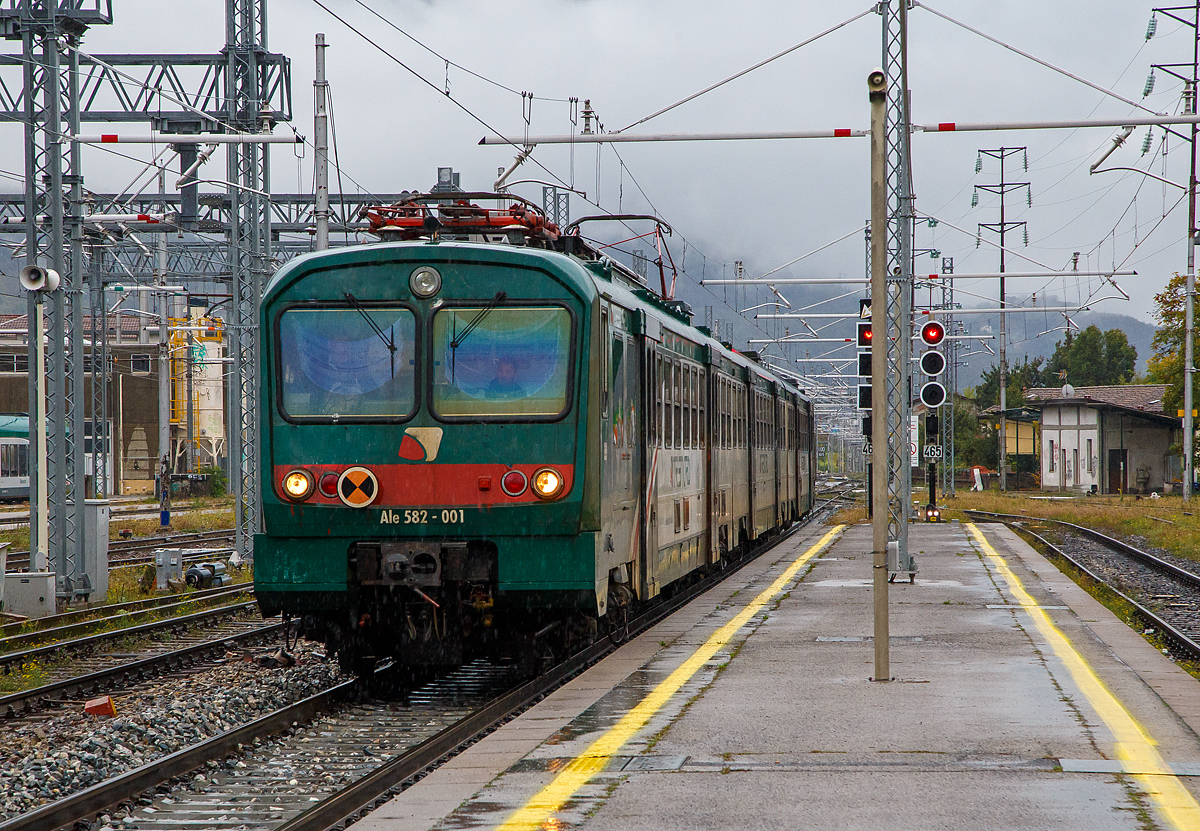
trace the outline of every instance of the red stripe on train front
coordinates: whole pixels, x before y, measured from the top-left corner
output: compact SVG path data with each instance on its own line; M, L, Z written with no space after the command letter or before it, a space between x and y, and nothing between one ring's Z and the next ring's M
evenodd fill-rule
M502 476L512 470L518 470L531 481L535 472L545 467L551 467L564 478L563 495L568 495L573 485L573 464L538 463L534 464L408 464L362 465L375 473L381 493L369 508L428 506L479 506L541 502L529 488L518 497L507 496L501 487ZM275 493L287 501L279 491L280 483L287 473L298 468L307 469L318 483L324 475L331 473L339 475L354 464L332 465L274 465ZM302 504L344 506L337 497L325 497L318 489Z

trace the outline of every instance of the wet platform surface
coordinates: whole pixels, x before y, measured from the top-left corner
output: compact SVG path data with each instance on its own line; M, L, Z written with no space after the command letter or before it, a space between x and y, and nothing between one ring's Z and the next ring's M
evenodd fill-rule
M1131 630L1003 526L950 523L910 526L910 543L920 570L915 582L890 585L890 682L874 682L870 527L807 528L357 823L356 829L679 829L716 828L959 829L1200 829L1200 684Z

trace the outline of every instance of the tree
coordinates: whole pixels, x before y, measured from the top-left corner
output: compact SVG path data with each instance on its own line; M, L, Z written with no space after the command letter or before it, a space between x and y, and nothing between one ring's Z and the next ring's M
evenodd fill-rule
M1136 348L1129 344L1125 333L1119 329L1111 329L1103 332L1094 324L1077 333L1067 332L1063 341L1059 341L1045 371L1045 383L1069 383L1076 386L1116 385L1129 383L1135 375L1137 358Z
M1015 407L1024 403L1023 390L1041 386L1046 373L1043 369L1044 359L1039 356L1030 361L1027 355L1021 363L1010 366L1006 381L1006 406ZM999 403L999 366L993 365L982 374L981 382L976 391L977 400L981 409L986 409Z
M1118 329L1111 329L1104 332L1105 346L1105 361L1110 383L1121 384L1131 383L1135 380L1138 354L1136 348L1129 343L1125 331Z
M1156 311L1152 314L1159 325L1152 342L1154 353L1148 360L1147 377L1154 383L1166 384L1168 388L1164 397L1164 410L1170 415L1182 408L1185 331L1186 276L1177 273L1169 280L1165 289L1155 296ZM1193 367L1200 364L1200 343L1194 343Z
M954 405L954 438L956 467L961 470L978 464L992 469L995 465L998 449L997 433L987 425L981 423L975 410L961 400L955 400Z

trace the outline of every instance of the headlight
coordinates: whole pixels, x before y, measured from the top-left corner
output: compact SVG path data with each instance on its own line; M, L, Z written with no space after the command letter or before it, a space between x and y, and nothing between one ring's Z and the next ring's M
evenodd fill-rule
M410 277L410 287L414 295L423 299L431 298L439 292L442 285L441 275L435 269L428 267L422 267L413 271Z
M286 496L293 500L300 501L305 499L312 493L314 486L314 479L307 470L297 469L286 474L283 480L283 489Z
M532 479L532 484L535 495L543 499L552 499L559 495L563 487L563 478L558 472L550 468L542 468L535 473Z

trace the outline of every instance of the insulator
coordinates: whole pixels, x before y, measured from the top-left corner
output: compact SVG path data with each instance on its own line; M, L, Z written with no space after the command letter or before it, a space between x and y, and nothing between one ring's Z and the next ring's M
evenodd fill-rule
M1142 144L1141 153L1143 155L1147 154L1151 148L1153 137L1153 128L1149 128Z
M978 196L978 191L974 190L972 195L971 202L971 208L977 207L979 199Z
M1025 246L1028 246L1029 242L1029 237L1028 233L1027 226L1023 226L1023 241Z
M1154 88L1156 77L1153 71L1151 71L1146 80L1143 90L1143 97L1150 95Z
M1147 27L1145 35L1145 39L1148 41L1154 37L1157 27L1157 22L1156 15L1152 14Z
M976 240L976 248L979 248L981 245L981 238L978 234Z
M936 228L938 224L938 220L931 217L927 219L927 226L930 228Z
M979 173L982 168L982 158L981 154L979 154L976 161L975 168L975 173Z
M1028 172L1028 162L1027 151L1023 151L1023 163L1024 171Z
M1027 207L1031 207L1032 205L1031 188L1027 186Z

